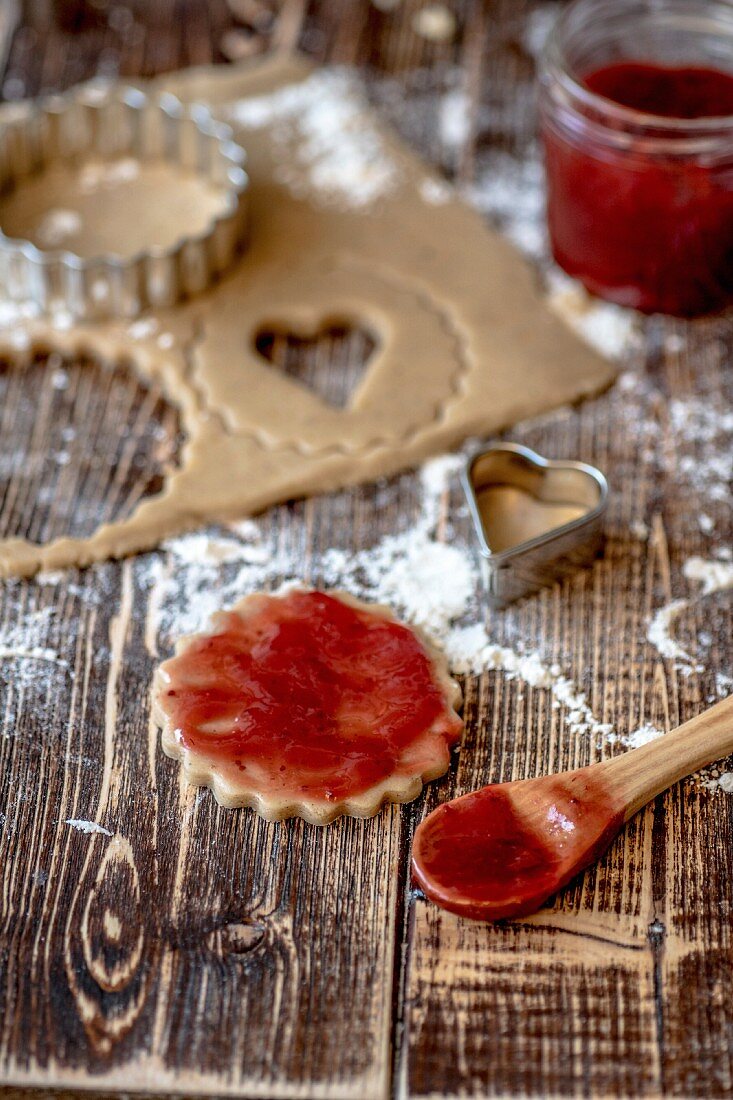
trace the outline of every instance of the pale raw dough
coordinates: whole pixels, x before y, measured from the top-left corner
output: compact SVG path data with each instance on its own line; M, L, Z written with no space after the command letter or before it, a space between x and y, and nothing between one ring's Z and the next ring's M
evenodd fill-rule
M184 234L189 238L203 233L213 220L223 215L227 208L227 193L195 173L164 162L144 163L126 158L106 167L90 161L77 167L56 166L29 178L0 201L0 228L7 237L30 240L40 248L64 247L86 259L112 254L127 259L146 249L170 249ZM76 225L66 216L67 231L56 241L52 232L54 213L77 215Z
M358 795L336 802L325 803L323 799L284 799L253 773L184 746L178 736L165 702L171 676L175 681L176 656L162 664L157 671L153 687L153 717L162 730L162 747L167 755L181 762L185 779L192 785L209 786L218 802L227 808L250 807L270 822L299 816L313 824L324 825L343 815L364 818L373 817L385 802L401 803L411 801L418 796L424 783L443 775L448 767L450 746L458 739L462 725L458 713L462 700L460 685L449 674L446 658L417 627L411 626L410 630L417 636L431 664L434 681L439 685L444 702L444 711L406 749L395 773ZM328 594L346 604L381 618L397 621L391 609L383 605L366 603L345 592L333 591ZM244 618L258 611L262 602L279 598L272 594L255 593L246 597L231 609ZM459 727L452 739L440 731L446 715ZM177 656L203 634L182 638L176 646ZM208 633L215 633L220 627L214 614Z
M161 348L154 338L135 341L123 325L89 326L62 333L45 324L27 324L28 335L62 351L84 350L115 361L132 361L143 377L161 377L169 399L179 407L187 437L180 468L170 474L162 494L144 500L129 519L104 526L87 539L60 539L42 547L17 539L0 542L0 572L13 575L86 563L150 548L167 536L210 519L247 515L284 499L325 491L398 471L471 435L488 435L518 419L596 392L611 381L615 369L580 341L548 310L529 268L511 246L450 194L439 204L425 200L426 183L441 183L418 158L382 129L367 106L337 98L325 115L334 125L325 134L307 132L315 114L299 109L303 89L320 110L329 83L300 59L278 57L243 65L192 70L153 84L191 101L206 100L218 117L248 119L234 131L247 150L251 187L252 242L236 267L208 293L160 316L160 327L175 336L172 347ZM337 410L261 358L254 349L256 334L269 324L307 334L329 320L356 320L375 335L379 345L347 409ZM353 204L344 188L344 172L352 162L360 170ZM155 211L162 225L178 233L181 221L164 205ZM250 110L232 109L233 102L253 97ZM0 352L12 354L13 340L8 333Z

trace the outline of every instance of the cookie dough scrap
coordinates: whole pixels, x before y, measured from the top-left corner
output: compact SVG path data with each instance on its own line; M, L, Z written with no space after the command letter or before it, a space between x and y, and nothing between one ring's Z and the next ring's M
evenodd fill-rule
M450 750L462 731L460 687L449 675L445 660L423 635L397 621L387 607L364 603L347 594L297 588L278 594L250 594L230 611L215 614L208 632L182 639L175 656L160 665L154 684L154 714L161 728L164 752L181 761L186 779L192 784L209 786L220 803L227 807L251 807L269 821L298 816L321 826L342 815L371 818L384 803L414 800L425 782L446 773Z
M0 335L0 354L10 355L21 340L40 342L50 350L84 348L92 355L128 363L144 378L161 379L167 399L180 408L186 437L179 467L170 474L161 493L144 499L129 518L105 524L88 538L62 538L41 546L19 539L0 541L0 576L76 566L154 548L162 539L204 523L248 515L286 499L324 492L398 472L471 436L487 436L520 419L595 393L611 382L617 368L594 353L550 311L526 262L440 179L378 121L348 69L315 69L300 58L278 56L244 65L212 67L175 74L144 88L151 93L173 91L187 101L201 101L230 126L247 151L252 235L249 247L224 278L203 295L142 320L177 338L171 347L132 336L141 325L77 325L62 333L51 321L16 321ZM377 346L347 405L338 408L266 360L258 350L258 335L271 330L308 336L333 321L355 324L371 333ZM163 204L156 214L163 229L175 210ZM118 226L123 232L128 215L122 207Z

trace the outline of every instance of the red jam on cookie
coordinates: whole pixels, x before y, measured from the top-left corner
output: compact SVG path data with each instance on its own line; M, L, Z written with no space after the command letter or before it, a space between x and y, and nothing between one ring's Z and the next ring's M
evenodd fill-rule
M184 640L176 656L162 664L156 679L155 710L163 731L163 750L182 761L189 782L209 785L224 806L251 806L271 821L295 815L323 824L342 814L370 817L384 801L409 801L419 793L423 781L442 775L448 767L450 746L458 739L463 725L454 708L460 702L460 690L448 674L443 658L411 629L395 621L387 609L362 603L346 595L294 590L281 595L255 594L230 611L214 615L211 632Z

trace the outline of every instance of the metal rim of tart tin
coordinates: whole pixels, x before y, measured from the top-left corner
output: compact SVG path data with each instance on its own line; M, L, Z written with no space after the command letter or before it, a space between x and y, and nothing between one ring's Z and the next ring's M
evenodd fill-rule
M495 443L482 446L469 455L461 477L478 541L489 606L498 609L559 580L591 562L597 555L602 542L602 524L608 501L608 484L602 472L591 465L578 461L548 460L527 447L512 443ZM480 494L492 486L508 486L523 490L541 503L583 507L584 511L578 517L498 551L493 551L480 505Z
M12 301L32 305L41 313L65 312L76 320L131 319L151 307L164 308L203 291L230 265L246 240L248 175L245 150L233 140L231 128L215 120L203 105L185 106L170 93L153 98L132 86L118 85L102 89L89 84L71 92L4 108L0 117L0 194L9 192L29 177L58 164L81 164L85 159L110 163L130 157L142 163L164 162L194 172L223 190L224 210L198 235L181 234L169 247L144 249L129 258L110 254L84 258L62 247L43 249L28 240L6 236L0 228L0 291Z

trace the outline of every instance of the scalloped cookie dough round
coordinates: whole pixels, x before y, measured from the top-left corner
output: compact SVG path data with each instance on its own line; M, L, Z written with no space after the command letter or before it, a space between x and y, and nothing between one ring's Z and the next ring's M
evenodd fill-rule
M189 784L210 786L218 802L227 807L251 807L269 821L298 816L321 826L341 816L372 817L383 803L414 800L425 781L441 776L448 768L450 750L464 727L457 710L462 698L458 684L449 676L445 659L423 635L397 621L387 607L365 603L344 593L295 588L276 595L256 593L212 617L210 631L180 640L175 656L163 663L156 674L153 695L154 717L162 729L162 745L166 754L180 761Z

